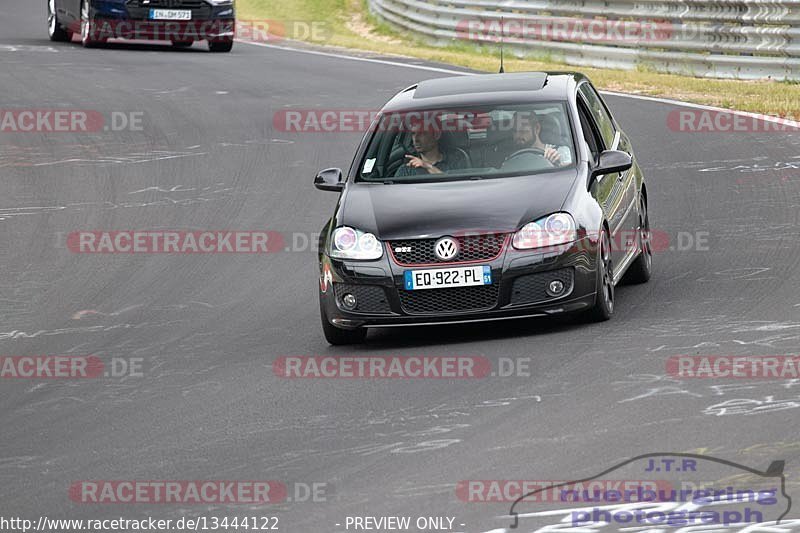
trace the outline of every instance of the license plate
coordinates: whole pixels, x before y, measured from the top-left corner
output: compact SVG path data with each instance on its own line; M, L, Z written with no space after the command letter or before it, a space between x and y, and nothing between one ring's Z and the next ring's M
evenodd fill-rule
M404 284L406 290L413 290L486 285L490 285L492 281L491 269L487 264L469 267L459 267L442 269L408 270L404 272Z
M150 20L191 20L192 10L163 9L150 9Z

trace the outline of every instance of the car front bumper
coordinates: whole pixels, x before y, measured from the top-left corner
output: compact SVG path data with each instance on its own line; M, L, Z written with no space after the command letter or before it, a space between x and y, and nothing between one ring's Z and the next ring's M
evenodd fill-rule
M492 285L407 291L404 287L404 271L465 265L400 266L387 253L378 261L344 261L330 258L327 254L320 254L320 300L324 311L331 323L340 328L408 326L490 321L539 316L550 316L589 308L595 303L596 284L596 245L588 236L571 244L542 250L518 251L509 246L495 259L473 263L490 266L492 273ZM567 287L558 297L546 293L546 286L553 280L560 280ZM341 297L347 293L356 295L356 309L345 310Z
M91 13L93 37L97 39L117 38L131 40L158 40L187 42L204 40L211 41L233 40L236 32L235 12L233 6L214 6L201 0L182 0L171 3L176 7L163 7L161 2L154 1L151 5L145 5L142 0L132 0L122 3L108 0L102 1L94 0ZM151 9L177 9L191 12L191 20L153 20L150 16Z

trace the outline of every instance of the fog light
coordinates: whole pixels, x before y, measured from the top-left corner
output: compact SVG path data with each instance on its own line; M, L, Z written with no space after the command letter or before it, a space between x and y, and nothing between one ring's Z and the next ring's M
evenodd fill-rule
M547 290L548 295L553 296L557 296L561 295L564 291L565 288L564 283L558 280L554 280L549 283Z
M342 304L344 308L348 310L352 310L356 308L357 302L357 298L352 294L348 293L342 296Z

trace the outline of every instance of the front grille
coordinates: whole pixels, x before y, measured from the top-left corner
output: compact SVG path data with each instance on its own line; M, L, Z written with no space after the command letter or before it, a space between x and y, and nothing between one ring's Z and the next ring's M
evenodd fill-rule
M507 238L506 234L485 234L454 237L458 243L459 251L454 258L446 262L440 261L434 254L435 244L439 239L420 239L391 241L389 245L393 256L398 264L405 265L432 264L444 264L456 262L491 260L499 255Z
M548 295L546 291L547 286L551 281L558 280L564 284L565 289L561 296L569 294L572 289L574 272L571 267L562 269L526 275L515 278L512 286L511 305L530 304L555 299L555 297Z
M391 309L383 287L375 285L345 284L340 283L335 283L334 286L338 306L347 311L342 305L341 299L343 295L348 293L353 294L356 298L357 304L353 312L383 314L387 314L391 313Z
M499 292L499 283L490 285L406 291L402 289L398 290L402 307L405 312L411 314L430 314L471 311L487 310L496 306Z

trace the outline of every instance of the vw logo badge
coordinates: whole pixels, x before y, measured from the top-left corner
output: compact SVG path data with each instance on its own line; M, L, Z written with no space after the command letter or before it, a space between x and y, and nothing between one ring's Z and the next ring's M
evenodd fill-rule
M435 244L434 253L437 258L442 261L447 261L453 259L459 252L457 241L450 237L445 237L438 240Z

